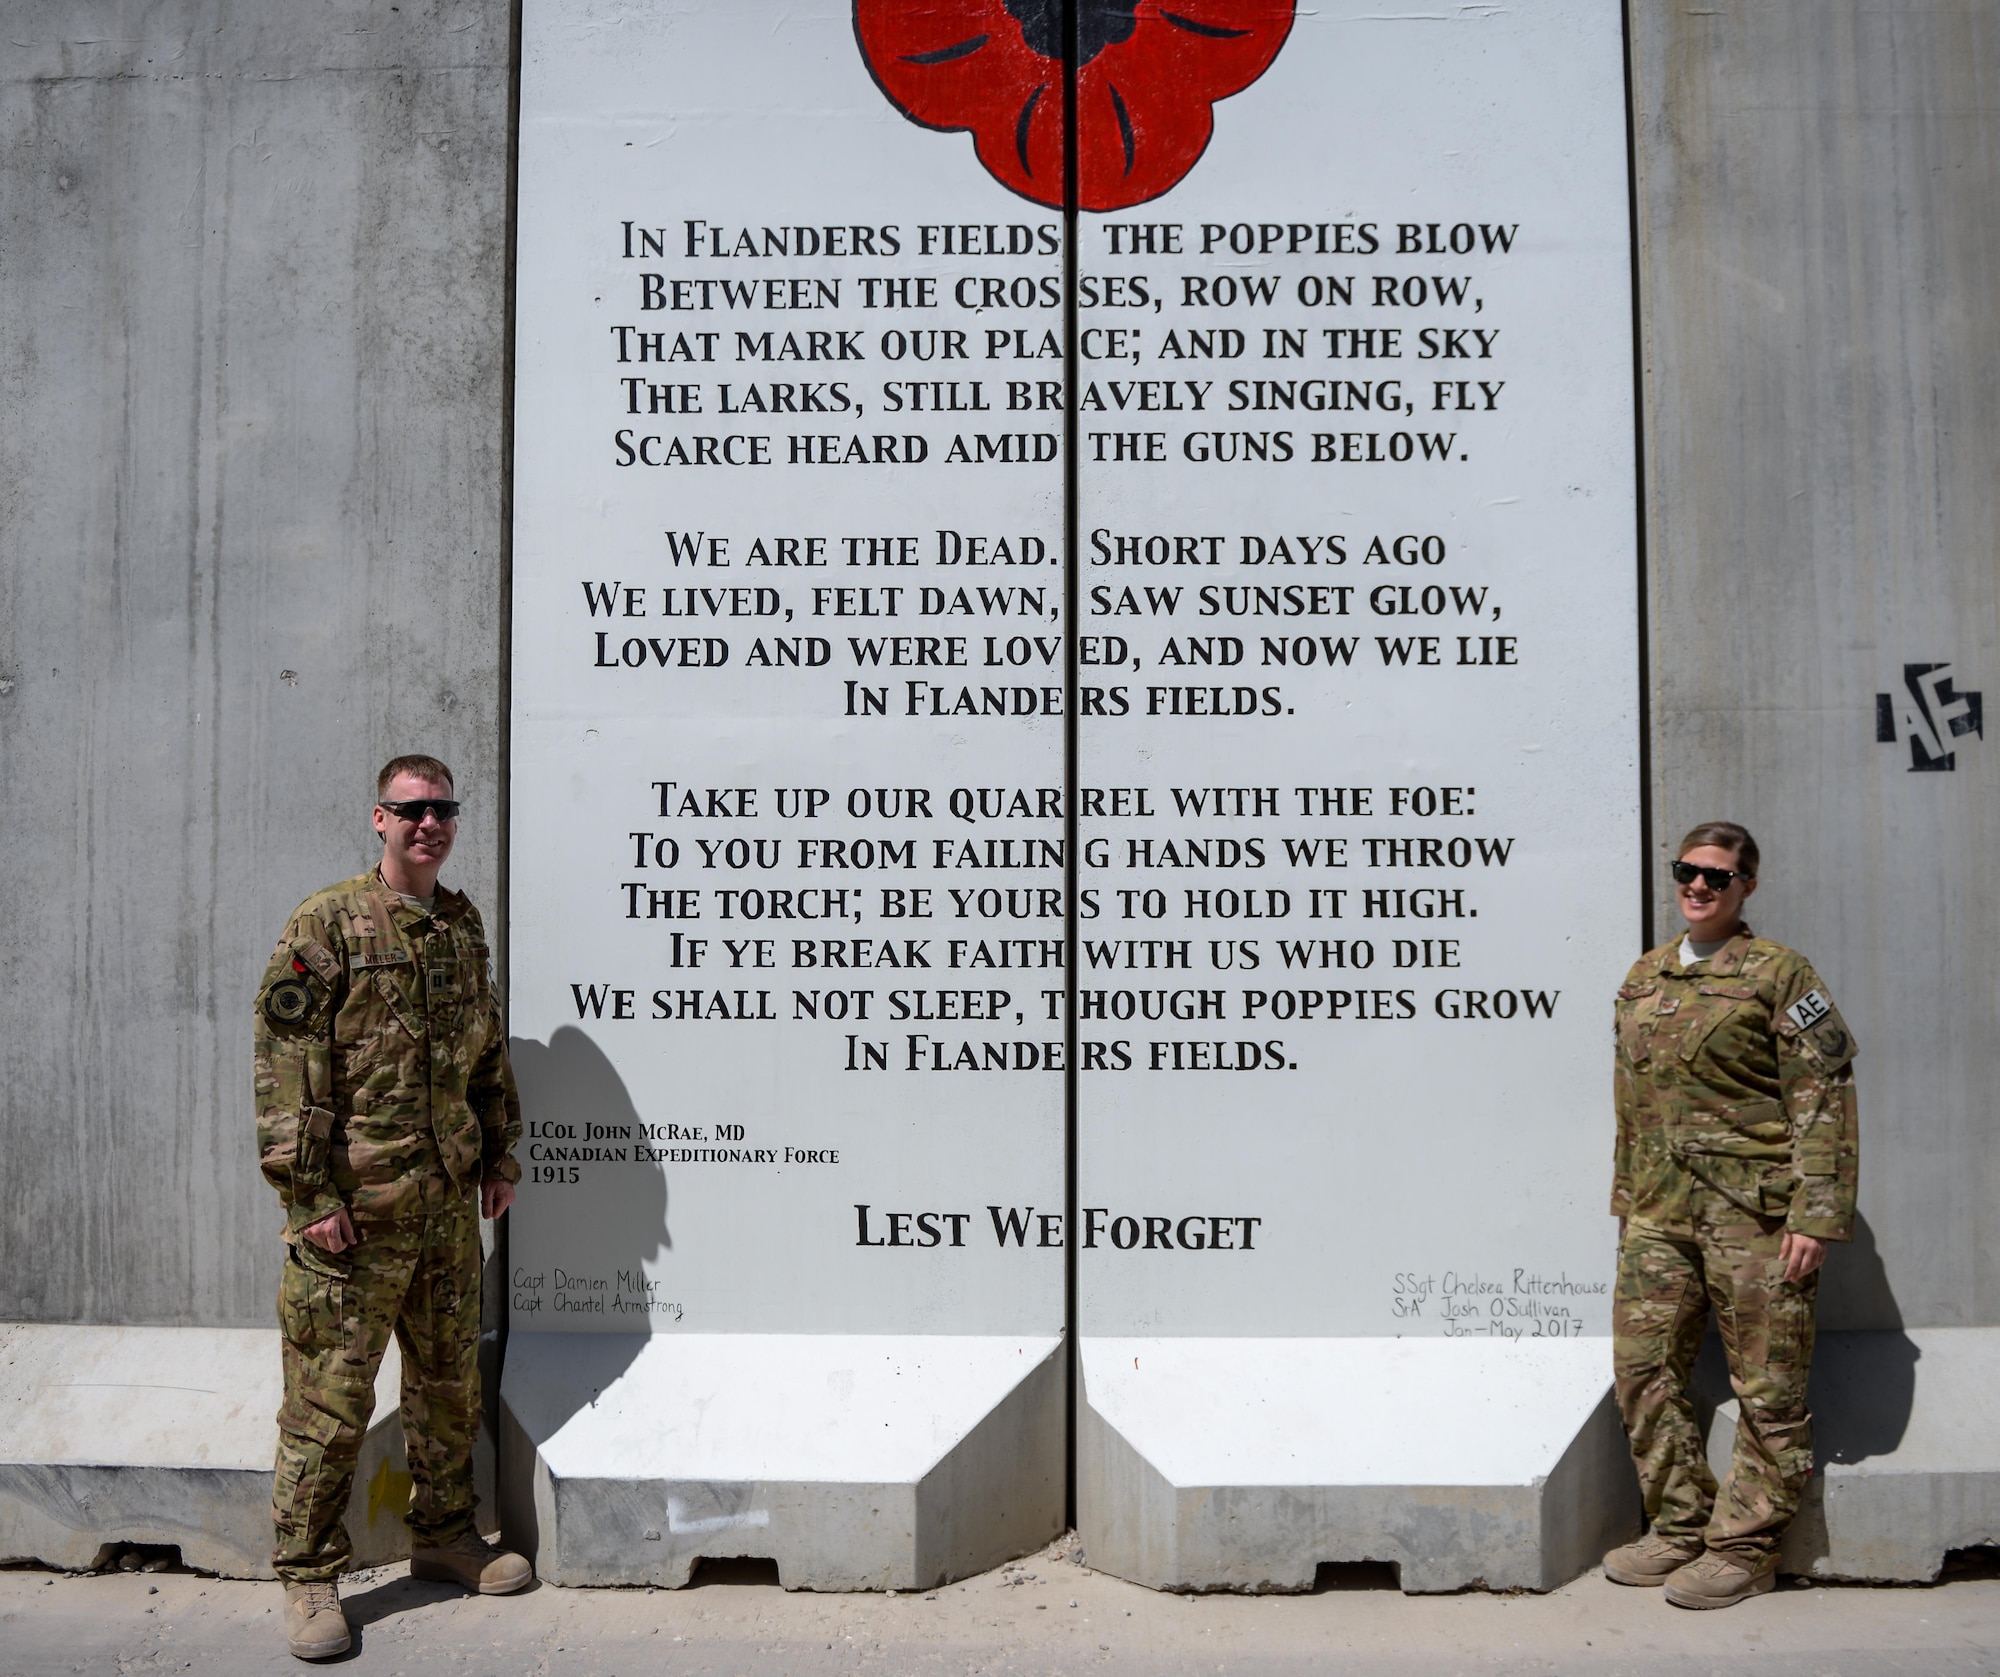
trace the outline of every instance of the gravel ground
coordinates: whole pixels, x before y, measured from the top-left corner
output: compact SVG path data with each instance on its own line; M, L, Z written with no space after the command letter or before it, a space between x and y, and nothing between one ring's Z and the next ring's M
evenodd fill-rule
M1959 1565L1929 1588L1782 1587L1775 1594L1720 1613L1671 1609L1657 1592L1618 1588L1594 1572L1549 1595L1406 1597L1359 1568L1308 1597L1164 1596L1087 1570L1063 1542L1024 1562L928 1593L897 1596L784 1593L753 1564L710 1564L686 1591L570 1590L538 1585L514 1598L471 1598L450 1587L411 1581L401 1565L352 1576L342 1587L357 1646L333 1667L394 1677L516 1677L641 1677L645 1674L949 1673L956 1677L1038 1677L1056 1673L1157 1674L1455 1673L1760 1674L1804 1677L2000 1673L2000 1567ZM299 1671L283 1647L280 1587L173 1572L70 1576L23 1568L0 1571L0 1677L188 1672L224 1674Z

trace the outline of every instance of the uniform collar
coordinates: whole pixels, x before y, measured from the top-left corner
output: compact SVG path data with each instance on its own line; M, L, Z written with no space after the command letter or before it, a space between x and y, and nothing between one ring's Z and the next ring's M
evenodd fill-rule
M437 887L433 907L428 914L414 907L382 877L379 864L368 877L388 922L407 934L428 919L446 923L456 919L463 913L468 899L464 895L441 884Z
M1755 939L1755 932L1745 922L1714 955L1699 965L1703 974L1721 977L1733 977L1739 973ZM1682 936L1661 947L1657 972L1687 976L1691 970L1683 965L1681 954L1685 931Z
M1736 976L1740 971L1751 950L1756 934L1746 923L1742 925L1726 944L1707 962L1711 973L1721 976Z

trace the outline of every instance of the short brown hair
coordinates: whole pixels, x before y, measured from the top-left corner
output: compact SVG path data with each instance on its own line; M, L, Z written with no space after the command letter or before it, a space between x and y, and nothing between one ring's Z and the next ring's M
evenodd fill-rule
M1684 835L1676 851L1676 858L1683 857L1692 849L1707 847L1723 848L1733 851L1740 871L1754 877L1758 872L1760 855L1757 843L1747 829L1737 823L1718 821L1702 823Z
M434 783L442 783L455 788L455 780L449 767L438 758L422 754L407 754L394 757L380 769L377 781L377 803L385 797L391 783L398 774L405 774Z

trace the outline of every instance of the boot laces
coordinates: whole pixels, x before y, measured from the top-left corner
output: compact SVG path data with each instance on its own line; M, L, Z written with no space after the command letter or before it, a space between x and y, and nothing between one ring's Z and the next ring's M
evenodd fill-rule
M1696 1576L1704 1578L1720 1578L1744 1570L1717 1552L1709 1551L1690 1564L1689 1571Z

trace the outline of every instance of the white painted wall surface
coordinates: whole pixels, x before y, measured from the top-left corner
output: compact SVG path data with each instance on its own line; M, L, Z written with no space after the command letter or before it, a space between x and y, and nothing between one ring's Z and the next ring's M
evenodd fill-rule
M985 326L1061 331L1057 306L976 315L953 298L957 280L987 275L1053 296L1059 217L994 185L962 140L915 128L884 101L861 58L847 10L738 3L662 9L532 0L524 14L519 262L513 777L513 1034L531 1133L511 1252L514 1327L707 1332L1049 1333L1061 1323L1060 1246L1000 1245L987 1206L1061 1211L1062 1089L1044 1046L1062 1038L1038 992L1061 985L1061 966L974 967L981 941L1060 939L1062 922L1032 907L1062 883L1060 865L1012 867L986 841L1060 840L1056 817L954 818L951 793L1061 787L1061 717L910 714L909 683L1060 687L1061 661L985 666L984 636L1060 636L1061 463L949 464L959 435L1060 432L1059 413L1006 413L1001 380L1061 377L1060 362L987 359ZM686 255L688 221L726 229L896 227L898 255L762 259ZM838 305L811 310L642 308L648 272L671 304L673 281L838 281ZM773 465L619 466L616 432L632 438L765 435ZM547 1126L650 1126L669 1162L584 1163L569 1184ZM598 630L616 658L628 637L721 637L732 652L719 669L597 668ZM913 437L928 444L923 464L791 465L790 435ZM721 416L753 383L841 383L858 410L809 417ZM795 963L793 941L919 941L929 965L833 971ZM871 667L857 661L849 636L962 636L967 667ZM1040 253L971 257L922 254L922 224L1026 226ZM739 361L737 330L753 333L849 332L859 361ZM776 617L662 617L666 588L774 589ZM922 615L920 589L1040 588L1034 616ZM714 331L714 362L618 363L617 325L674 335ZM981 412L891 412L886 381L982 383ZM754 788L754 816L661 815L656 781L686 792ZM701 415L630 416L622 376L700 388ZM938 563L941 530L1044 553L1039 565ZM923 1037L946 1045L997 1043L1037 1069L939 1071ZM831 868L806 839L914 845L911 865ZM741 890L820 891L828 919L744 918ZM754 642L816 636L831 646L824 668L748 668ZM935 282L935 307L867 307L861 277ZM647 617L592 620L584 580L642 589ZM850 793L927 790L930 816L851 815ZM777 845L777 867L706 867L700 841ZM956 909L950 888L1029 892L1026 917ZM626 886L698 892L698 917L660 918ZM807 569L753 564L782 539L822 543L825 562ZM849 991L847 1019L800 1019L793 992ZM848 538L908 539L894 566L849 563ZM632 1019L579 1007L575 985L630 990ZM654 1018L657 991L701 991L700 1020ZM624 221L666 231L664 256L626 259ZM887 689L886 715L847 716L846 681ZM930 918L885 917L884 890L929 892ZM666 531L702 534L701 566L670 564ZM849 1071L850 1035L879 1043L889 1069ZM719 1146L776 1152L777 1163L718 1163L698 1156ZM726 941L761 939L772 965L733 967ZM817 815L787 815L780 792L829 792ZM675 966L675 934L705 941L704 964ZM966 334L964 357L926 360L947 330ZM930 333L897 360L884 332ZM975 1022L926 1023L924 1012L994 1013ZM785 1148L837 1154L839 1162L788 1163ZM727 565L708 564L711 538L727 540ZM661 868L660 842L678 842L678 867Z
M1124 1045L1081 1074L1082 1328L1087 1335L1600 1335L1609 1331L1610 997L1638 946L1638 801L1632 324L1622 54L1618 8L1594 1L1391 16L1352 2L1304 9L1263 79L1219 105L1209 150L1178 188L1137 209L1083 220L1081 271L1146 276L1161 309L1083 321L1139 328L1123 361L1085 359L1082 438L1083 634L1123 636L1135 663L1084 672L1106 715L1082 704L1082 785L1149 790L1150 818L1084 814L1087 889L1081 965L1085 1038ZM1210 615L1203 590L1323 587L1324 615ZM1196 413L1116 414L1111 380L1171 380ZM1447 918L1367 917L1366 891L1462 891ZM1143 222L1177 226L1180 255L1114 256L1110 229ZM1255 380L1301 380L1345 411L1258 410ZM1218 1017L1119 1021L1119 994L1165 991ZM1196 537L1198 563L1118 563L1123 538ZM1118 957L1129 939L1187 948L1186 967L1092 963L1090 944ZM1266 788L1266 813L1253 800L1179 814L1173 790ZM1396 810L1394 788L1458 788L1462 815ZM1388 840L1443 840L1446 866L1392 866ZM1187 334L1235 328L1241 357L1204 359ZM1120 458L1119 432L1157 435L1159 463ZM1311 666L1266 661L1265 636L1313 649ZM1401 663L1379 638L1435 636L1435 665L1413 644ZM1201 662L1218 635L1241 641L1240 665ZM1266 331L1298 331L1301 354L1268 358ZM1367 788L1369 814L1326 795L1301 789ZM1517 1016L1469 1018L1468 990ZM1329 663L1322 638L1351 637L1351 663ZM1275 279L1272 302L1246 304L1245 285ZM1330 277L1352 281L1352 303L1327 304ZM1396 540L1414 537L1418 563L1394 563ZM1421 251L1399 252L1399 224L1414 224ZM1264 713L1174 716L1174 705ZM1311 966L1287 965L1282 944L1305 945ZM1356 970L1354 940L1372 943L1373 966ZM1245 464L1242 432L1270 452ZM1399 970L1394 940L1418 946ZM1554 1008L1530 1020L1528 993Z

